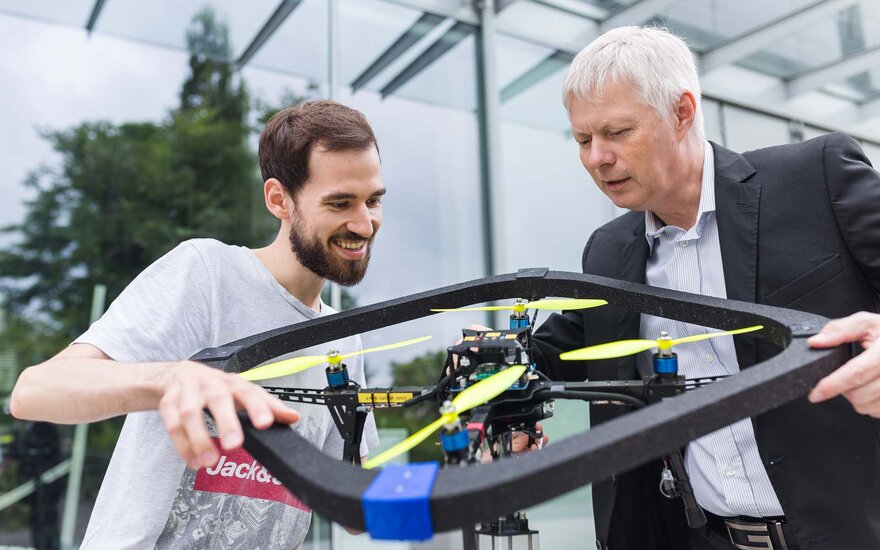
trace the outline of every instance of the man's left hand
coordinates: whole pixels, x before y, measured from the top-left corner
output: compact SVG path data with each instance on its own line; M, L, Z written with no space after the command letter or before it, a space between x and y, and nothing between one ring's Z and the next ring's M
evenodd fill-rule
M531 436L524 432L515 432L512 437L511 442L511 449L514 454L521 454L527 452L538 450L548 443L549 439L544 433L542 425L538 422L536 425L536 431L541 434L541 440L537 441ZM481 463L489 463L493 461L491 452L488 449L482 453L481 459Z
M517 454L541 449L550 439L544 434L542 425L538 422L536 425L536 430L541 436L541 440L537 441L530 435L524 432L514 432L511 443L511 449L514 454Z
M851 402L857 412L880 419L880 342L880 314L860 312L847 317L829 322L819 333L807 340L811 348L826 348L856 341L866 350L850 360L831 374L822 379L811 392L808 397L811 402L817 403L842 395Z

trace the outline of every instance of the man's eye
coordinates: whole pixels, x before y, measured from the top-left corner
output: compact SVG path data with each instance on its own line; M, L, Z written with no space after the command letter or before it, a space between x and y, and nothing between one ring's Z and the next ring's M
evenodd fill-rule
M371 207L378 206L382 202L380 197L374 197L376 198L372 198L367 201L367 205Z
M609 135L613 137L620 136L626 133L629 129L625 128L624 129L616 130L609 133Z
M578 140L579 145L584 146L589 146L591 142L591 139L580 139L582 140Z
M339 209L343 209L347 207L347 203L345 202L332 202L328 204L334 208Z

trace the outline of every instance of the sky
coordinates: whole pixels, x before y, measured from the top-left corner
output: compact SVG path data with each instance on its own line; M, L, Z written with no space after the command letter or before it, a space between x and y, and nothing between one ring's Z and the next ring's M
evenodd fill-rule
M22 184L28 173L43 164L57 161L48 143L40 137L40 131L67 128L85 120L118 122L137 120L160 120L175 103L177 90L186 70L185 54L160 48L148 48L129 41L95 34L89 37L83 28L77 29L0 14L0 68L5 84L0 87L0 118L3 130L0 134L0 192L4 198L0 203L0 226L20 222L24 211L21 203L29 196Z

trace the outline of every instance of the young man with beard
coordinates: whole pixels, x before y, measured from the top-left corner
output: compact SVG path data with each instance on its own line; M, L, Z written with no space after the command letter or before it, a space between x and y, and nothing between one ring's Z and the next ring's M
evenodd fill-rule
M365 276L373 240L381 224L383 187L376 139L363 114L334 102L316 101L283 110L270 120L260 138L259 153L266 207L281 223L274 242L256 251L203 238L186 241L147 268L122 293L98 322L54 358L24 370L13 392L11 407L15 417L61 423L90 422L128 413L92 514L83 548L208 548L233 546L241 548L299 548L309 528L310 512L241 448L243 436L235 409L245 409L256 427L265 428L274 422L297 423L292 427L331 456L341 458L342 441L325 407L298 405L296 411L241 377L185 359L199 351L278 327L334 313L319 297L326 280L353 286ZM323 387L327 384L320 368L272 380L274 386ZM299 351L297 355L323 354L331 347L348 352L362 347L358 336ZM347 361L352 379L365 383L361 357ZM363 439L372 446L378 441L371 418ZM202 410L210 410L214 425L206 427Z

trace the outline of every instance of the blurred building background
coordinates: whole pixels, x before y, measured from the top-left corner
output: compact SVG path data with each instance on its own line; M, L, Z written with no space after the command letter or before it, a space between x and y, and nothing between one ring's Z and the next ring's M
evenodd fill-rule
M327 298L346 307L364 305L488 275L537 265L578 272L582 247L593 230L619 213L594 185L579 162L559 93L565 69L575 53L603 31L622 25L658 23L683 36L700 57L707 137L737 151L808 139L829 131L845 131L858 140L870 158L880 161L880 2L874 0L435 0L161 0L0 0L0 194L0 299L0 398L5 402L19 369L47 358L80 333L135 274L182 239L206 236L249 246L262 246L276 230L262 203L254 143L264 120L279 108L306 99L331 97L365 112L376 131L383 159L386 218L364 283ZM0 545L38 546L29 529L36 494L49 495L55 515L67 521L60 535L69 547L79 541L121 423L104 421L89 429L78 497L64 503L75 430L61 427L57 444L41 444L49 476L33 484L34 457L27 459L24 443L35 428L0 414ZM363 335L367 346L433 333L433 341L367 360L374 384L429 383L436 378L445 347L467 323L487 321L440 315ZM587 487L528 511L546 549L592 547L593 525ZM317 518L309 542L312 548L390 548L344 532ZM545 428L554 440L588 428L586 407L562 402ZM421 419L398 416L380 421L390 442L417 426ZM458 548L462 542L453 533L422 545L401 544L395 547Z

